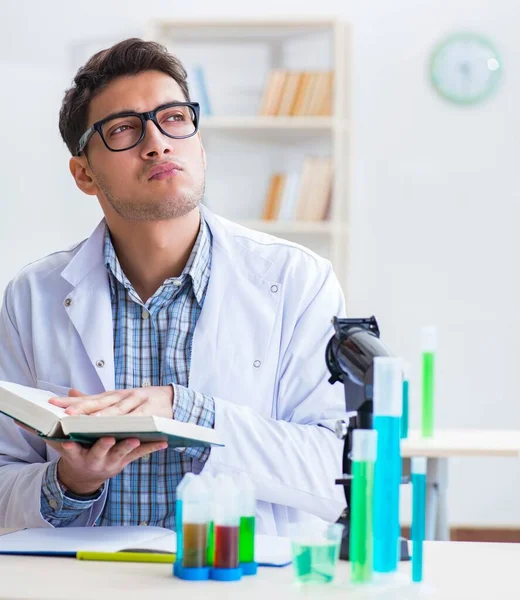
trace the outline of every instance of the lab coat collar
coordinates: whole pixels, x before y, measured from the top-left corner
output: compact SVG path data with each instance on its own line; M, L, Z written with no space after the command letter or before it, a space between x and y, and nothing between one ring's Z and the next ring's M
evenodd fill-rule
M246 237L244 234L233 235L229 228L235 225L226 220L216 216L204 206L200 206L204 217L213 237L213 243L236 268L260 276L265 276L272 264L270 260L263 257L245 244ZM102 267L105 271L103 249L106 222L103 218L90 237L84 242L60 275L75 288L94 269Z

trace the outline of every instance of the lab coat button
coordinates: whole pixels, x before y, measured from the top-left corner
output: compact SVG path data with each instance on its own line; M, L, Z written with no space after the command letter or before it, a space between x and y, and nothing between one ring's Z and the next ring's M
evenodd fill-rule
M101 359L97 361L96 362L96 366L99 368L103 368L105 365L105 361Z
M261 365L261 361L259 360L255 360L253 364L253 365L255 368L259 368Z
M70 306L72 303L72 299L68 298L64 301L65 308L66 307L70 307Z
M270 289L272 293L277 293L279 288L278 287L277 285L272 285Z

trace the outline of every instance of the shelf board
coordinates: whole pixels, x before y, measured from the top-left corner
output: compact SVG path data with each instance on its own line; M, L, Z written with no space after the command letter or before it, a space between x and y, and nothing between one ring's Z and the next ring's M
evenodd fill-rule
M174 40L187 41L204 40L205 42L234 41L246 42L273 41L304 35L326 32L331 32L338 21L333 18L327 19L301 18L294 20L289 19L243 20L223 19L178 21L168 19L154 20L150 23L164 36L172 36Z
M248 228L272 234L310 234L329 235L334 233L341 232L341 225L335 224L329 221L269 221L268 220L243 220L238 222Z

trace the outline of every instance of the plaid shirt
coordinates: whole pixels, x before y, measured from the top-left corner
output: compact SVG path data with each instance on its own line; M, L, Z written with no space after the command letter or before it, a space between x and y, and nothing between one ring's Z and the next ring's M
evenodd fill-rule
M201 216L201 227L189 259L180 277L167 279L147 302L143 303L123 272L117 257L107 228L105 236L104 257L110 280L114 334L115 380L117 389L167 385L172 384L174 389L173 419L209 427L214 427L214 402L212 398L188 389L193 334L203 305L211 270L212 240L208 226ZM208 448L189 448L179 451L168 448L130 463L119 475L110 480L107 502L97 524L102 525L132 525L143 524L175 528L175 490L184 474L192 470L194 460L205 462L210 454ZM41 506L42 516L53 526L67 526L85 510L89 509L95 500L79 500L66 496L57 479L57 460L49 464L42 483Z

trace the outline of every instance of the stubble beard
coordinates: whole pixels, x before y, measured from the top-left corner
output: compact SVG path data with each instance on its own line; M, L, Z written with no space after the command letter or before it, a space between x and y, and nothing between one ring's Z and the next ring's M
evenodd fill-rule
M201 182L193 189L185 193L169 196L160 202L144 202L138 199L116 197L112 192L106 180L95 173L97 182L107 201L113 209L121 218L131 221L155 221L175 219L182 217L189 213L201 204L204 196L205 188L205 177L203 176Z

